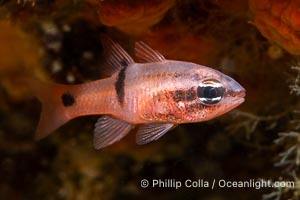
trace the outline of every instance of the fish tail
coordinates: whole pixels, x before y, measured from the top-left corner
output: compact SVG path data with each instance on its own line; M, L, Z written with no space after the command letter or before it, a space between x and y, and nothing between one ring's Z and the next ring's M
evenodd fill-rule
M67 112L66 107L63 102L62 95L67 89L68 85L57 84L49 82L43 82L39 80L31 80L31 88L33 89L34 95L38 98L42 105L42 111L41 109L40 119L36 130L35 137L36 140L42 139L50 134L55 130L67 122L71 119Z

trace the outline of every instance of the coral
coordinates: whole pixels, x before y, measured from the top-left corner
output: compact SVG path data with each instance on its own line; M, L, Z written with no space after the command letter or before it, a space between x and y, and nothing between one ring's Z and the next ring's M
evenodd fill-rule
M277 166L289 166L289 168L298 168L300 165L300 133L291 131L292 132L283 133L279 133L279 138L274 141L277 144L288 143L288 139L290 139L292 140L294 144L293 145L289 145L290 147L285 151L279 154L280 159L281 158L279 162L274 165Z
M275 145L278 146L283 147L283 151L278 154L279 161L274 164L275 167L279 167L283 169L283 173L282 175L286 177L286 179L294 181L295 187L288 187L278 188L278 191L275 191L268 194L264 195L264 200L278 200L288 197L291 199L299 199L300 195L300 182L298 174L300 173L300 133L299 131L300 127L299 114L297 110L293 112L296 114L290 122L294 130L279 133L278 138L274 140ZM299 63L291 68L298 73L294 81L290 86L290 91L298 96L300 95L299 90L300 92L299 77L300 77L299 72L300 72Z
M290 91L292 95L293 93L298 96L300 95L300 86L299 88L300 82L300 67L298 65L300 64L298 63L294 66L292 66L292 69L296 71L297 71L297 75L293 83L294 84L292 84L288 87L290 87Z
M300 7L300 2L297 0L290 0L286 1L278 0L249 0L250 8L253 15L255 25L266 38L271 41L276 43L281 46L290 53L298 55L300 54L300 38L299 34L300 26L300 15L299 11Z
M128 34L137 35L148 30L152 26L159 22L164 16L167 11L173 6L175 1L174 0L158 1L160 0L142 1L136 1L132 0L128 1L117 0L113 1L102 1L88 0L91 4L97 7L98 11L99 19L101 23L107 26L112 26Z
M268 123L268 125L265 129L273 129L277 124L279 119L288 114L289 112L287 111L280 113L276 115L264 116L260 116L250 113L237 110L233 110L235 111L232 111L233 117L237 118L238 117L239 118L239 122L235 124L229 125L226 129L233 134L243 129L245 134L246 134L246 138L250 138L252 133L257 129L257 126L261 123Z

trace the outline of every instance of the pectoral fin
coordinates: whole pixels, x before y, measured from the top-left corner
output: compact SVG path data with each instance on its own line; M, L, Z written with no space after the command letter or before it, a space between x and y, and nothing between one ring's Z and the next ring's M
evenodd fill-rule
M171 129L177 125L173 124L166 124L158 123L155 123L151 124L146 124L141 126L138 131L136 137L136 143L140 145L146 144L152 141L158 140L161 137Z
M103 148L112 144L120 140L128 133L134 128L134 125L128 123L108 116L104 116L100 117L95 125L94 134L94 146L96 150Z

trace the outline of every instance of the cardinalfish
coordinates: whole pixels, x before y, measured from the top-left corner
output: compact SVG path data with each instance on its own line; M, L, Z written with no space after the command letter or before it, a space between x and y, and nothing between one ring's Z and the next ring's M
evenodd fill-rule
M245 89L233 79L217 70L194 63L172 60L167 60L158 52L152 49L143 42L135 42L135 56L142 62L136 63L122 47L107 36L102 36L105 58L104 69L111 76L107 78L76 85L67 85L51 83L41 87L38 97L42 103L42 111L36 134L37 139L43 138L73 118L89 115L102 115L95 124L94 135L94 147L99 150L120 140L136 126L139 125L136 135L136 144L145 144L158 139L173 128L182 123L190 123L206 121L219 116L233 109L244 102Z

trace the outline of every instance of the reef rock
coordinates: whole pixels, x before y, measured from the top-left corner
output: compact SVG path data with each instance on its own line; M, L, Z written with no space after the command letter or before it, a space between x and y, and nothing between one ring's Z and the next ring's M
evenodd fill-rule
M300 55L300 33L299 35L300 27L300 11L299 13L300 5L300 1L296 0L249 0L250 8L254 18L254 23L263 35L269 40L274 42L278 44L291 54Z
M119 28L118 29L129 34L137 35L142 32L146 31L149 28L157 23L163 18L165 14L174 4L175 0L169 0L161 1L157 0L145 1L137 1L133 0L129 1L118 0L112 1L105 1L101 2L93 0L89 0L89 3L97 7L98 7L98 18L103 25Z

